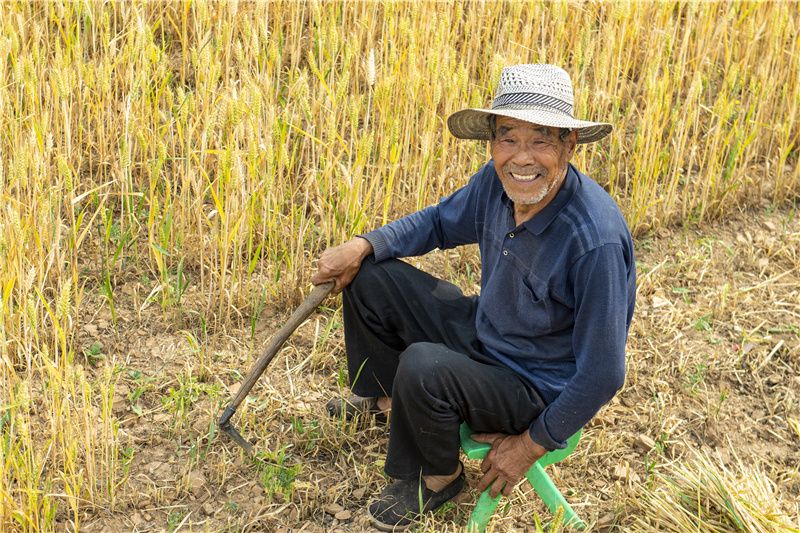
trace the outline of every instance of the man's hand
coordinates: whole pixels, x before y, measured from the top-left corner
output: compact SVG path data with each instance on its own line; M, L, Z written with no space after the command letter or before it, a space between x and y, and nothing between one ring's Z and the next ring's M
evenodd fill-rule
M318 269L311 279L312 283L316 285L330 281L336 282L331 293L335 294L341 292L356 276L364 259L373 252L372 245L364 238L357 237L338 246L325 250L320 256L318 262Z
M477 487L479 493L490 487L490 496L495 497L502 491L503 495L509 496L516 485L532 465L547 452L545 448L533 441L529 435L528 430L519 435L509 435L500 433L478 434L473 434L472 439L476 441L491 444L492 448L480 466L484 474Z

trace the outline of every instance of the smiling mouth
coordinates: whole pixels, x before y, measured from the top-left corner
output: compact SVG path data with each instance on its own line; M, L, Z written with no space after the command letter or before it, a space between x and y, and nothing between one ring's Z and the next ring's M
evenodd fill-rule
M537 173L525 175L523 174L517 174L512 172L508 172L510 176L514 181L527 183L532 182L541 177L542 175L541 173Z

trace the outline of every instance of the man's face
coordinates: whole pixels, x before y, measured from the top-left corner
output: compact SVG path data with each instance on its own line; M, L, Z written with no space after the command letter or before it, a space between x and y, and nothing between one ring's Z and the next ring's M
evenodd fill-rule
M533 215L549 203L555 196L566 174L567 163L573 154L577 139L577 132L573 131L563 140L559 139L560 129L538 125L507 117L497 116L494 140L491 143L491 155L494 160L496 170L506 193L515 205L515 213L520 214L529 213Z

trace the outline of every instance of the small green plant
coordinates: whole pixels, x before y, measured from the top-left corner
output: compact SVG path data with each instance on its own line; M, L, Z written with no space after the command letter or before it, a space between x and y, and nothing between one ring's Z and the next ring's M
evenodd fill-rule
M130 465L134 457L135 451L134 447L127 444L127 446L120 448L120 456L121 462L123 469L123 473L126 477L129 473Z
M144 375L141 371L134 369L129 369L127 374L134 386L127 396L130 403L131 409L137 416L142 416L143 412L141 407L139 401L145 393L153 388L152 384L155 380L155 378Z
M655 445L653 450L660 455L664 454L668 446L669 435L663 431L655 441Z
M94 368L99 362L105 358L105 356L102 352L103 345L98 342L93 342L89 347L84 348L83 353L86 361Z
M644 464L646 476L646 481L648 485L652 485L656 471L656 468L659 464L659 459L663 456L666 445L665 446L666 435L662 434L651 449L646 452L644 459Z
M266 493L270 497L277 493L279 493L287 499L291 497L294 489L294 481L302 469L302 464L290 465L287 464L286 452L287 447L282 447L276 452L263 451L259 452L253 460L259 472L259 480Z
M187 514L184 510L177 510L172 512L168 515L167 522L167 530L169 533L173 533L182 523Z
M343 362L337 370L337 382L339 389L344 389L348 387L347 371Z
M0 416L0 450L6 455L12 440L11 434L13 430L12 423L11 411L10 409L4 410Z
M206 394L213 398L218 397L220 392L220 384L214 384L212 385L199 382L192 372L191 367L178 375L178 387L170 387L166 396L162 398L162 405L170 412L176 415L176 420L179 425L184 421L195 402L199 399L201 394Z
M295 442L302 444L304 453L308 453L317 447L317 442L320 438L321 434L318 421L314 420L307 424L301 418L292 416L291 423L294 434L296 438Z
M267 288L265 287L261 292L257 301L254 302L253 307L253 312L250 319L250 326L251 340L255 339L256 326L258 321L266 306L266 302Z
M454 502L448 501L437 509L434 513L434 515L441 518L445 516L449 512L454 509L457 509L458 507Z
M712 328L710 320L711 320L711 315L704 315L696 320L693 326L695 330L700 331L711 331Z
M114 218L114 210L105 207L102 211L102 227L98 226L98 231L101 237L102 247L101 263L102 277L100 291L107 301L111 314L112 321L116 326L117 318L112 279L123 252L132 238L129 230L122 234L120 222Z
M719 394L716 402L712 410L712 414L713 418L718 418L719 414L724 403L727 399L729 395L729 390L722 390Z
M105 298L109 305L109 308L111 313L112 323L116 326L117 318L116 307L114 301L114 296L110 273L108 272L104 274L100 289L101 295Z
M783 221L784 227L790 227L797 215L798 209L798 203L797 199L792 199L791 203L792 207L787 214L785 220Z
M208 342L207 333L203 327L203 337L204 341L200 342L194 334L190 331L183 331L184 338L186 339L192 357L197 363L199 367L198 376L198 380L202 382L208 381L209 377L208 366L207 368L208 358L207 354ZM201 324L205 325L204 320Z
M690 295L690 289L683 287L672 287L672 293L681 295L683 302L690 305L692 301Z
M768 328L767 332L771 334L780 334L787 333L795 335L800 335L800 329L797 325L791 324L786 324Z
M193 375L189 374L179 374L178 380L179 384L176 388L170 387L167 398L163 402L168 409L180 416L184 416L198 399L200 394L200 390Z
M170 303L175 305L180 306L182 297L184 294L190 283L188 277L184 272L184 261L182 257L178 262L178 263L173 275L169 275L169 286L170 288L169 293L172 299Z
M691 391L695 392L698 386L704 381L708 368L706 363L696 363L692 368L692 369L687 376Z
M217 432L217 428L216 421L212 419L209 424L208 432L203 435L198 435L193 441L188 451L188 453L192 465L196 464L199 461L205 460L215 440Z

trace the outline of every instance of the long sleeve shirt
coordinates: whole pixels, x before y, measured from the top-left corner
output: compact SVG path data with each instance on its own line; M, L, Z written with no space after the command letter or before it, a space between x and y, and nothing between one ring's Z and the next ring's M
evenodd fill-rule
M632 238L618 206L598 184L569 164L565 180L554 199L531 219L517 226L513 214L513 204L504 191L491 160L460 189L433 205L362 236L371 242L376 260L422 255L435 248L446 249L475 242L479 245L482 265L481 286L475 326L485 352L527 379L540 394L548 407L529 425L531 439L548 449L565 448L566 439L587 423L623 384L625 373L625 347L635 301L635 265Z

